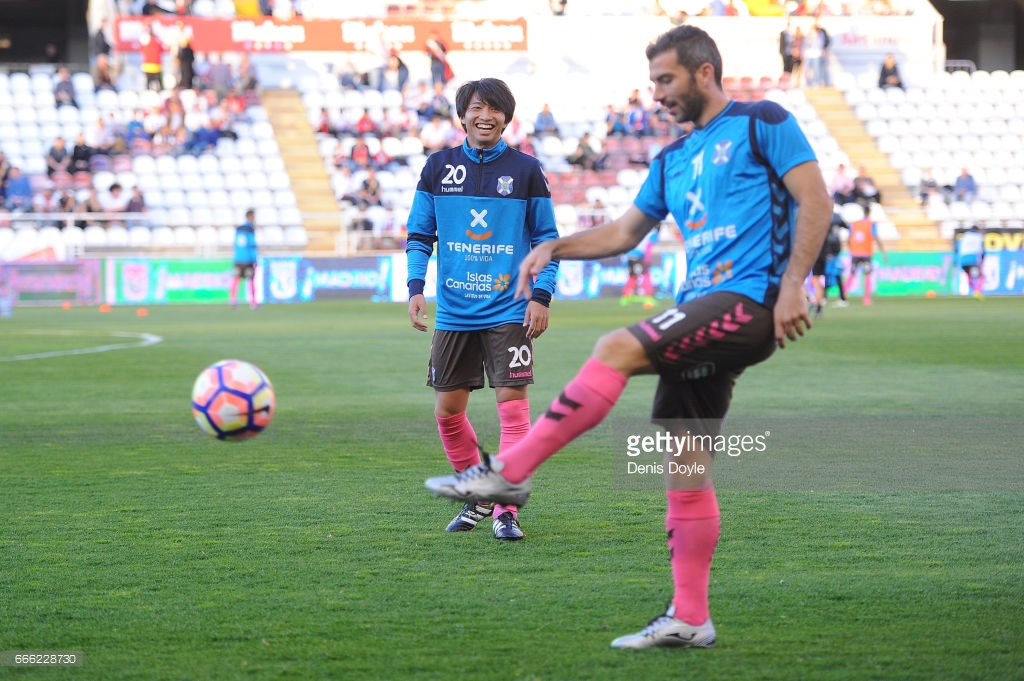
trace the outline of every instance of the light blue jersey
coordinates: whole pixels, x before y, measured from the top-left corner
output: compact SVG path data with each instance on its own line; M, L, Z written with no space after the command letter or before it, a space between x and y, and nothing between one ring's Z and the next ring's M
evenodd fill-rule
M979 231L968 230L962 234L960 238L956 241L956 251L958 258L959 265L962 267L969 267L981 265L985 254L983 234Z
M234 243L234 255L233 259L235 264L249 265L257 263L258 253L254 227L251 222L246 222L236 228Z
M679 304L716 291L728 291L742 294L769 307L774 305L781 277L788 262L795 225L796 202L780 180L791 168L817 159L794 117L773 101L750 103L732 102L704 128L695 130L665 147L652 162L649 173L634 202L643 213L661 221L671 212L683 234L687 263L687 275L676 296Z

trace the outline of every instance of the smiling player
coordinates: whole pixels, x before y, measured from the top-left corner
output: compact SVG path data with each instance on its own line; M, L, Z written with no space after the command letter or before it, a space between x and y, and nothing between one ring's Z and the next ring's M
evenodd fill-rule
M501 138L515 111L515 99L503 80L488 78L464 83L456 93L456 111L467 135L462 145L430 154L422 172L408 221L408 255L409 317L414 329L427 332L424 290L429 259L437 244L437 310L426 385L435 389L435 419L448 460L458 473L480 462L476 434L466 415L470 392L484 387L484 374L495 393L501 430L499 451L504 451L526 435L531 423L526 387L533 382L533 341L548 328L550 302L556 281L557 262L549 263L538 272L530 300L515 298L520 263L533 246L558 237L549 187L538 160L509 147ZM493 536L503 541L523 538L516 505L492 505L487 499L467 503L446 528L450 532L472 530L480 520L492 516Z

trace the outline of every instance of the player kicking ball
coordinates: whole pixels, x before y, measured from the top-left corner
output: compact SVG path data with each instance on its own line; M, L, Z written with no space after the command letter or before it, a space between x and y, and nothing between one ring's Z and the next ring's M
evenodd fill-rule
M683 25L666 32L646 49L655 99L679 122L693 121L695 130L665 147L651 164L650 171L634 202L618 220L536 246L521 264L515 285L517 296L530 294L532 278L557 259L600 259L627 252L671 213L686 235L687 278L677 293L677 306L599 338L589 360L518 444L460 473L426 480L426 487L435 494L464 502L480 499L523 505L531 492L533 474L546 459L608 416L631 376L656 373L660 376L651 411L654 421L703 423L702 434L717 435L730 403L734 384L745 368L769 357L775 349L803 335L812 326L803 285L824 241L833 205L812 149L793 116L773 102L740 103L728 99L722 87L722 58L711 36L695 26ZM719 507L710 475L714 455L696 446L674 458L678 465L705 472L667 478L667 535L674 586L670 606L639 631L613 640L613 648L708 647L715 643L715 629L709 612L708 587L712 559L719 535Z

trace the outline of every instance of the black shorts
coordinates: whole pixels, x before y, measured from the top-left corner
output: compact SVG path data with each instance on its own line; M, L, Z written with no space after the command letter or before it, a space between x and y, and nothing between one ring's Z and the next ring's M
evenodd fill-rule
M647 268L643 258L639 257L629 257L627 260L627 265L630 275L635 276L641 276L645 273Z
M249 279L254 276L255 268L255 264L244 264L236 263L234 266L235 276L242 278Z
M855 272L859 267L863 269L864 273L868 274L872 272L872 258L869 256L853 256L851 259L851 273Z
M827 258L820 258L813 263L812 271L812 275L817 277L818 276L825 276L826 272Z
M442 392L461 389L476 390L484 387L484 373L491 388L529 385L533 383L533 342L527 336L527 326L513 323L479 331L459 331L435 330L431 346L426 385Z
M773 311L743 295L730 292L715 292L657 314L627 328L641 343L660 377L652 407L652 419L656 421L678 419L707 423L701 430L706 434L717 435L730 405L733 385L745 368L768 358L776 349Z
M981 272L981 265L962 265L962 271L970 277L976 277L980 276Z

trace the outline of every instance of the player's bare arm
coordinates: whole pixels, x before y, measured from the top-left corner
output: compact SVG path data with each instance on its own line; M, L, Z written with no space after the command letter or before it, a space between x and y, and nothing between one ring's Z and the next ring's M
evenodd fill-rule
M421 331L427 331L428 327L422 320L427 319L426 301L423 294L416 294L410 297L408 311L410 320L414 329Z
M833 204L817 162L807 162L793 168L783 178L783 182L798 204L794 237L787 267L783 274L778 297L774 310L775 335L780 348L784 348L786 339L794 341L812 326L804 290L804 283L822 246L831 221Z
M645 214L632 204L620 217L608 223L568 236L539 244L525 257L520 266L516 292L516 298L529 296L533 279L553 259L580 260L594 260L621 254L631 250L652 229L661 222Z

